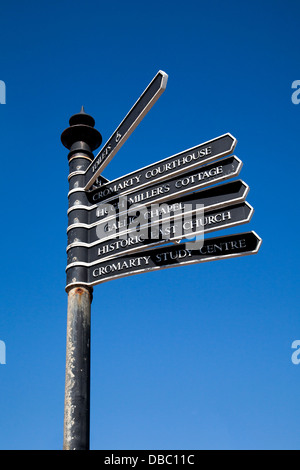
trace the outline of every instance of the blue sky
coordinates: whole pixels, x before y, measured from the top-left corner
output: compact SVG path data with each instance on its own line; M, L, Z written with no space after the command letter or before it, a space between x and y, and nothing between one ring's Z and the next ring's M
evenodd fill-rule
M298 264L299 260L298 182L300 105L292 104L292 82L300 78L298 54L300 4L296 1L209 2L189 1L115 2L73 1L13 2L1 4L0 57L0 77L7 85L6 105L0 105L1 141L1 295L0 340L6 343L6 364L0 365L0 449L62 449L67 298L65 285L68 172L67 151L60 142L60 134L68 125L68 118L83 106L94 118L105 143L159 69L169 74L167 89L102 174L112 179L229 132L238 139L235 153L244 163L240 177L251 187L247 200L256 209L250 224L232 229L232 233L254 230L264 239L258 255L155 272L116 280L95 287L92 308L91 407L91 449L299 449L299 405L300 367L291 362L292 342L300 339Z

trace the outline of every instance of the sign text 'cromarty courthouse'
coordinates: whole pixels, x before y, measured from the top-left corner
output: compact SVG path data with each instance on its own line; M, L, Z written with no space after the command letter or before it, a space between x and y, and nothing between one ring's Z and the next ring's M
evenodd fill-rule
M109 197L127 193L133 188L137 189L144 186L173 177L185 171L191 170L197 166L217 159L222 156L228 155L232 151L236 144L236 139L228 133L215 139L162 160L117 179L105 184L100 188L89 192L89 198L91 203L98 203L108 199Z

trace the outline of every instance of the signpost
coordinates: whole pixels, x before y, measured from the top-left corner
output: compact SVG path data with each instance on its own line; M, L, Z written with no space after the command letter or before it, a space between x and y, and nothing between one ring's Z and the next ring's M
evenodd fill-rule
M209 233L247 223L252 219L253 209L246 201L249 190L248 185L241 180L225 181L239 176L242 166L241 160L232 154L236 146L236 139L228 133L111 181L101 176L103 170L166 88L168 75L160 70L119 126L94 159L92 152L101 145L102 136L94 127L96 121L83 110L69 119L70 126L62 134L62 142L69 150L69 189L67 265L66 269L68 301L64 432L64 449L87 450L89 446L90 380L90 315L94 285L128 276L170 268L254 254L258 252L262 242L259 236L252 231L213 238L205 238ZM193 238L199 239L197 244L190 242Z

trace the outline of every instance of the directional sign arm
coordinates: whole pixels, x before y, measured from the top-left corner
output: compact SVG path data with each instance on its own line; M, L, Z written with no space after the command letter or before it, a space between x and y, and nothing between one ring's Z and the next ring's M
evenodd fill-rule
M128 276L157 270L194 264L255 254L259 251L262 241L254 231L207 239L200 248L190 249L185 243L174 246L168 246L161 248L146 250L137 254L129 255L101 262L95 265L88 267L88 285L93 286L103 282ZM67 271L67 278L69 278L69 287L73 284Z
M236 139L229 133L227 133L216 138L157 162L118 178L102 186L99 192L99 187L88 192L88 197L91 203L98 203L109 199L113 196L130 193L139 189L167 180L171 177L187 172L232 153L237 143Z
M168 76L165 72L159 71L126 116L118 127L87 169L86 174L86 183L85 190L88 190L99 175L121 147L126 141L133 131L152 107L164 91L166 88Z

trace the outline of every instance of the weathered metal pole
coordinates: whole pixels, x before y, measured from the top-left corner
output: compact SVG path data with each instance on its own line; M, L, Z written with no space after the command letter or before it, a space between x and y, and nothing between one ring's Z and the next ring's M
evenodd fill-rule
M64 430L64 437L63 450L89 450L90 408L90 337L91 305L91 293L88 289L80 287L76 287L68 291L67 337L66 344L66 362L65 395Z
M75 266L68 269L66 290L68 294L67 334L66 343L66 367L64 417L64 435L63 450L89 450L90 420L90 336L92 289L86 284L87 278L87 271L85 267ZM93 118L85 113L83 107L81 112L72 116L69 121L70 125L61 135L62 144L70 150L68 157L69 161L69 191L68 196L69 200L68 219L68 248L72 245L72 249L68 251L68 264L79 261L88 262L86 247L76 246L76 242L88 243L87 230L81 226L88 223L88 202L86 193L83 189L85 185L84 174L86 169L94 157L92 151L100 145L102 140L101 134L94 128L95 122Z

